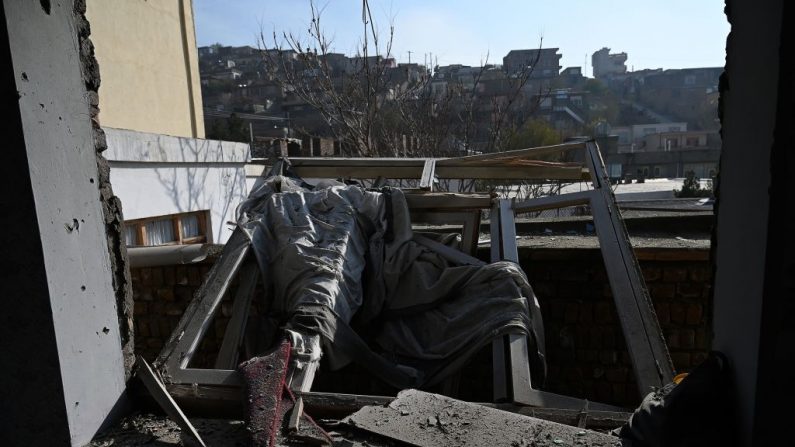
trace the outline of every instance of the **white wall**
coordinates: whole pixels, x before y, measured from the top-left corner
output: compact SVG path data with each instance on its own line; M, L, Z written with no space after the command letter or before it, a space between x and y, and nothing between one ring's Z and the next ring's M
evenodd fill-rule
M125 220L202 210L210 210L212 233L210 243L225 243L231 234L232 228L227 222L236 220L235 208L248 195L244 167L250 159L249 144L178 137L109 128L104 128L107 136L108 149L104 154L109 161L111 169L110 177L115 194L121 199Z

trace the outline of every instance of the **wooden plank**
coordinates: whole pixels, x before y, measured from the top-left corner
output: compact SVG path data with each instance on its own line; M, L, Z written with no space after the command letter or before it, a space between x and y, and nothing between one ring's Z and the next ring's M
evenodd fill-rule
M483 194L446 193L437 193L405 193L406 202L410 210L429 209L436 211L450 210L487 209L492 206L492 196Z
M296 400L289 419L288 424L288 431L295 434L299 429L300 420L303 415L304 411L304 405L303 398L299 396Z
M484 266L486 263L461 251L455 249L420 235L415 234L412 239L416 242L437 253L446 259L458 265L463 265Z
M242 386L229 386L182 384L168 384L166 388L175 401L184 408L187 414L204 417L232 419L240 419L243 415L244 392ZM395 397L359 395L335 393L293 391L296 396L303 399L306 413L319 418L343 418L367 405L385 405L392 401Z
M207 385L232 386L242 385L243 381L238 371L234 370L220 369L185 368L183 369L169 370L171 373L169 380L173 383L202 384Z
M595 190L598 194L592 198L591 205L596 231L613 295L629 353L631 357L640 394L645 395L654 388L658 388L672 381L674 369L641 273L611 189L601 156L595 143L589 141L586 161L590 164Z
M476 256L477 252L479 236L480 234L481 214L481 210L476 210L467 214L467 219L464 223L461 246L462 251L472 256Z
M389 406L366 407L343 420L342 423L411 445L423 447L433 447L449 445L468 446L491 446L544 445L621 446L621 440L614 436L500 410L416 390L403 390Z
M495 165L483 166L443 166L437 163L436 168L436 174L439 179L474 179L537 180L570 180L577 181L589 179L588 171L580 167L508 166Z
M186 433L196 440L200 446L206 447L206 445L198 433L169 393L146 361L139 355L136 362L137 364L137 375L143 383L151 395L159 405L174 422Z
M239 352L239 348L241 344L255 288L260 274L258 264L253 260L242 268L238 278L240 278L237 292L234 299L232 313L226 328L221 346L215 364L215 369L234 369L236 366Z
M208 273L207 277L191 302L188 306L178 324L155 362L156 366L166 380L170 380L177 370L186 368L210 325L216 313L233 277L239 270L250 249L250 241L241 229L237 228L230 237L218 259Z
M424 165L420 182L420 189L425 190L432 191L435 178L435 165L436 161L433 159L426 159Z
M593 195L593 191L584 191L580 192L535 198L515 203L513 207L515 213L519 213L552 209L581 205L589 203Z
M444 159L438 161L436 164L446 166L458 166L462 164L472 163L487 160L493 160L519 158L524 158L531 159L535 157L541 157L554 154L561 154L573 150L584 149L585 145L581 142L573 142L556 145L546 146L508 151Z
M293 369L293 372L291 376L288 380L288 385L292 391L310 391L319 364L319 360L318 361L305 363L301 369Z
M450 225L463 225L466 221L470 219L470 212L458 212L454 211L450 212L444 211L440 212L426 211L410 211L411 221L414 224Z

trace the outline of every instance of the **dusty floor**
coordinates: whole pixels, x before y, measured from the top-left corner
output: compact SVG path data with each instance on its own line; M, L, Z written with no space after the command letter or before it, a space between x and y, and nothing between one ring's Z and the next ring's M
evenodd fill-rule
M198 443L188 436L184 437L178 425L164 416L145 413L138 413L124 419L109 430L96 436L94 440L84 447L131 447L135 446L174 447L178 446L195 447ZM239 421L191 418L192 423L208 447L223 446L248 446L248 436L244 423ZM331 435L335 446L356 447L390 447L398 444L358 431L355 435L346 427L337 426L336 421L319 421ZM280 446L305 446L306 444L284 443Z

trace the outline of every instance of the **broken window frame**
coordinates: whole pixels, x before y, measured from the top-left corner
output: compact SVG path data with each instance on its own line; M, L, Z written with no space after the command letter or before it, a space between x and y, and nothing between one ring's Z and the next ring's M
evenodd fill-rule
M583 205L590 206L612 293L641 396L672 381L674 370L667 347L616 202L599 148L593 140L579 141L559 145L453 158L425 159L390 158L290 158L292 171L303 178L367 178L420 179L419 191L405 191L412 218L440 223L464 220L464 250L474 254L482 209L491 209L491 261L506 260L518 262L515 221L516 213ZM237 228L153 365L169 391L181 405L196 408L208 404L233 406L240 402L242 381L234 368L242 342L248 312L257 280L257 266L249 256L249 239ZM536 407L581 409L586 401L533 388L528 359L528 337L515 333L493 340L494 400ZM593 190L544 197L518 202L513 199L498 199L480 194L434 193L433 188L437 179L590 180ZM233 278L242 268L243 274L233 304L233 311L214 369L192 368L188 366L220 306ZM560 163L541 161L537 158L580 150L585 157L583 163ZM293 388L307 393L310 389L314 371L296 371L291 379ZM612 410L616 407L590 403L590 409Z

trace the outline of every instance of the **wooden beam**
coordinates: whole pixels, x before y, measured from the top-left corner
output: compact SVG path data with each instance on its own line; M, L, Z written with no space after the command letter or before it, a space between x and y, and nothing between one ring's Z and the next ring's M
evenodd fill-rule
M489 209L492 205L492 196L484 194L444 193L434 192L436 193L404 193L409 210L430 209L436 211L446 210Z
M167 381L172 380L179 371L187 367L208 328L209 328L232 279L241 266L250 249L250 241L241 229L237 228L233 233L193 299L188 306L178 324L156 360L156 366Z
M584 149L586 145L582 142L572 142L557 145L545 146L523 149L509 151L490 153L439 160L438 165L450 166L470 163L474 163L485 160L489 161L493 160L521 158L530 159L555 154L561 154L571 150Z
M136 374L154 399L170 418L185 432L195 439L201 447L206 447L206 445L198 433L180 408L169 393L146 361L139 355L136 361L138 367Z
M521 213L533 211L539 211L549 209L553 209L588 204L593 196L594 192L589 190L580 192L535 198L519 202L514 203L513 208L516 213Z

